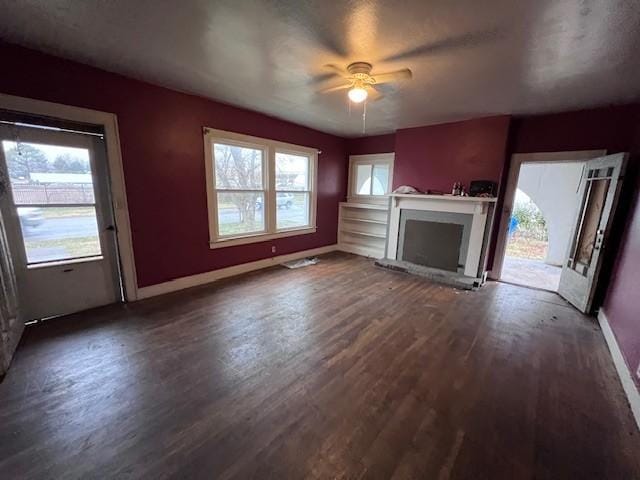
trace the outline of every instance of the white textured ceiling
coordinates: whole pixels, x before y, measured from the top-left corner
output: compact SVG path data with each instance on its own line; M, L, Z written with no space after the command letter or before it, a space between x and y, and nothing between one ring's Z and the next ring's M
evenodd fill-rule
M154 83L252 109L343 136L361 136L363 126L358 111L348 112L345 92L319 95L316 90L337 83L325 79L323 65L330 63L345 66L354 60L374 63L374 73L409 67L415 79L387 89L385 98L367 107L367 134L390 132L396 129L501 113L527 114L549 112L637 100L640 96L640 0L390 0L386 1L290 0L0 0L0 38Z

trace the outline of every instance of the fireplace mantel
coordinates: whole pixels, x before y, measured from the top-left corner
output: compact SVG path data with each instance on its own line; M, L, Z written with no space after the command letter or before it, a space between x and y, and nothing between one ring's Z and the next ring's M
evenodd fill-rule
M451 201L473 203L495 203L497 199L492 197L491 198L462 196L446 195L417 194L405 194L393 193L388 196L395 199L410 198L424 200Z
M464 276L477 279L480 283L484 281L486 260L486 253L490 231L491 219L496 198L468 197L447 195L409 194L390 194L389 209L389 232L385 257L390 260L403 260L397 257L399 250L399 236L401 224L401 213L402 209L465 214L472 216L467 253L464 265Z

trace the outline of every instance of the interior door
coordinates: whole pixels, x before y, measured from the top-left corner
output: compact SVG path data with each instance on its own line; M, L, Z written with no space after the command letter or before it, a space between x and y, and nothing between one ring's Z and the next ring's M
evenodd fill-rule
M20 315L26 321L71 313L122 300L113 216L110 199L106 154L102 136L31 127L2 125L0 129L0 166L9 180L10 194L4 195L0 202L16 275Z
M621 153L590 160L586 163L579 190L581 201L572 235L567 259L563 266L558 293L585 314L590 312L602 262L602 252L607 243L627 161L627 154Z

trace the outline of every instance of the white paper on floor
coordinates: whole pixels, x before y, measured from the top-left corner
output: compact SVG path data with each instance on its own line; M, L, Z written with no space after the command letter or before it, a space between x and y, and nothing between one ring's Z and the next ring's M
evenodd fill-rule
M280 264L288 268L293 269L305 267L311 265L317 264L319 261L319 259L315 257L311 258L304 258L304 259L287 262Z

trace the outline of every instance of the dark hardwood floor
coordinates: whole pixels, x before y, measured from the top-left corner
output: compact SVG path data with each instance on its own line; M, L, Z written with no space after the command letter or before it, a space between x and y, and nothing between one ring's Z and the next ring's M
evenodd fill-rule
M640 438L599 328L593 319L581 315L554 294L491 282L479 292L458 291L417 278L376 268L369 260L346 254L324 255L318 265L292 271L279 267L126 306L116 306L50 321L28 328L12 368L0 387L0 478L207 478L301 479L305 478L482 479L640 479Z

